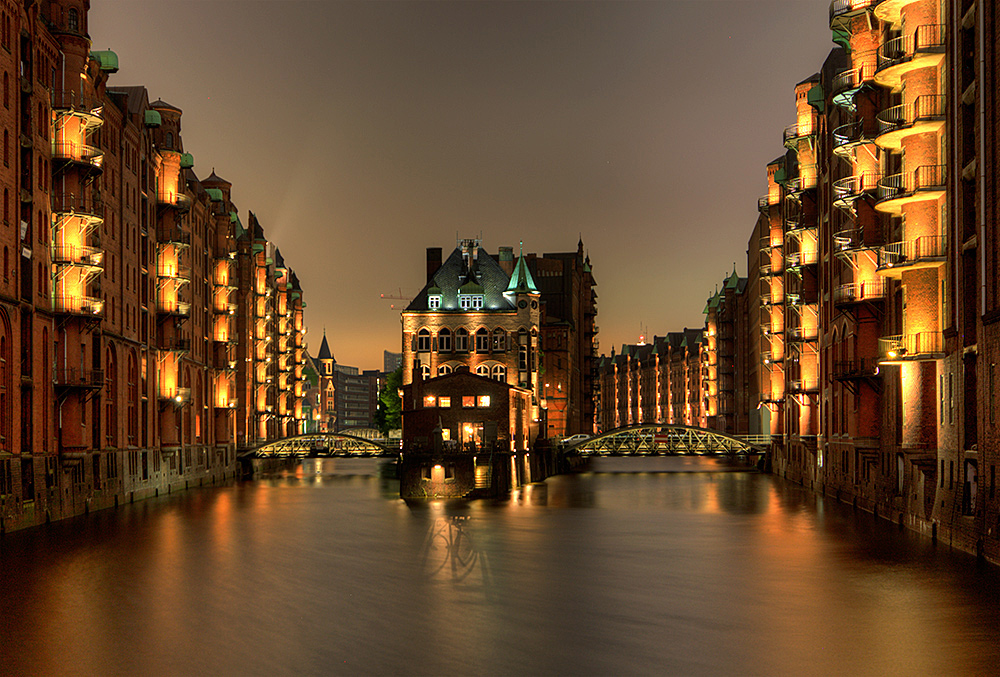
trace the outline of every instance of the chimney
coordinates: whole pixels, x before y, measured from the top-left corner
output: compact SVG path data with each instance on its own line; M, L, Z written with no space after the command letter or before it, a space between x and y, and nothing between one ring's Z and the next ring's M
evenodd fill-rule
M435 274L442 264L442 248L438 247L428 247L426 251L427 282L430 282Z
M501 268L509 277L513 275L514 267L513 248L508 246L501 246L499 249L499 264Z

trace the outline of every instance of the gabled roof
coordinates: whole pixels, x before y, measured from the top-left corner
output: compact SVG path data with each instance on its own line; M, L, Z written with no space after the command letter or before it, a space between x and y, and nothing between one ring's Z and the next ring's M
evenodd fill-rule
M469 312L461 310L458 293L483 295L483 310L475 312L507 311L515 309L514 300L504 295L511 280L495 260L482 248L478 249L470 267L463 256L461 249L456 248L434 274L424 287L407 307L405 311L421 311L430 310L427 297L429 293L441 295L441 305L436 311L450 311Z
M528 269L522 251L519 256L516 266L507 288L507 293L538 293L538 290Z

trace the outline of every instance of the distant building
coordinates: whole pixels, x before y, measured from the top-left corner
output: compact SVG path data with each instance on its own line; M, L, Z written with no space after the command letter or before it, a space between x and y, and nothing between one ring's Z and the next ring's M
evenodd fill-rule
M383 372L386 374L392 373L402 366L403 357L401 352L397 352L383 351Z

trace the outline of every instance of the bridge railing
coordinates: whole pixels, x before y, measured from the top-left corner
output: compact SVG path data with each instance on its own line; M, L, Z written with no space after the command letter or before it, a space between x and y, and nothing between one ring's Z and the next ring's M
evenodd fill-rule
M747 436L735 437L717 431L687 426L675 426L659 424L640 424L609 431L573 446L568 449L583 454L610 455L642 455L665 454L706 455L720 454L733 455L744 455L762 452L770 443L770 435Z

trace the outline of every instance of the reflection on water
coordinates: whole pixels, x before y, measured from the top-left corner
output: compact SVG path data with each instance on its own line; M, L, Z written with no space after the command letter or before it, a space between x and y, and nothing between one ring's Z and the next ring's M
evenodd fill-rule
M186 492L0 538L0 618L4 619L0 674L750 674L995 674L1000 655L998 571L844 506L757 473L736 472L709 459L601 459L586 473L529 484L502 501L404 503L393 496L393 483L372 459L317 460L260 481Z

